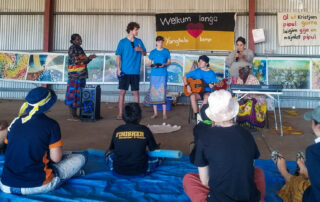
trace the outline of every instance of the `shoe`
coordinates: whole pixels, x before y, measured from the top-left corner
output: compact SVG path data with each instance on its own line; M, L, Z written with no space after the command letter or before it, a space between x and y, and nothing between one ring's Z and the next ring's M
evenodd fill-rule
M298 161L301 157L304 161L305 159L305 154L302 152L297 152L296 157L296 161ZM295 173L295 176L299 176L300 172L300 168L298 164L297 165L294 175Z
M278 159L281 158L285 159L280 153L279 151L275 150L271 153L271 158L275 165L277 166Z

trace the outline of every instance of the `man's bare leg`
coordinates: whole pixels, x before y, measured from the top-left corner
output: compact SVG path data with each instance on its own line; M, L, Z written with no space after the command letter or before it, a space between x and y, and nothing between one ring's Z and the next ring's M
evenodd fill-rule
M132 91L132 92L134 96L134 101L135 103L139 103L139 91Z
M119 112L117 116L117 119L122 119L122 116L124 104L124 99L126 92L126 90L122 90L121 88L118 101L118 106Z

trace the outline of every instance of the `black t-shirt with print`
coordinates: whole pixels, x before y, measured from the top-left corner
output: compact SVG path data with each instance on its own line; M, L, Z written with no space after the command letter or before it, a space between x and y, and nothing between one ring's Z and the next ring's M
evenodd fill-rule
M122 125L115 129L109 149L114 151L115 156L113 164L114 171L119 174L126 175L137 175L146 173L148 166L148 157L146 149L147 145L150 151L158 149L158 146L150 129L145 126L137 124L126 124Z
M210 193L207 199L209 201L222 201L226 202L237 201L260 201L260 194L256 187L254 180L254 166L253 168L254 159L258 158L260 154L255 141L249 131L237 125L229 127L211 127L201 131L204 133L198 136L197 146L195 158L195 164L199 167L209 166L209 181Z

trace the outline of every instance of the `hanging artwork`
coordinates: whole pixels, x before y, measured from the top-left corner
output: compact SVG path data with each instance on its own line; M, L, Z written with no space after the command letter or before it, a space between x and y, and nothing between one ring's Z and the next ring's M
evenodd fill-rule
M115 54L106 54L105 57L105 63L104 78L104 82L118 82L117 73L116 56Z
M268 84L271 85L283 85L283 88L288 89L309 89L310 87L310 60L301 60L286 58L281 58L277 59L273 58L275 59L269 59L268 62Z
M25 80L26 75L28 67L29 55L29 54L9 53L0 53L0 78L4 79L8 79Z
M184 75L191 71L192 71L197 68L198 68L198 60L199 56L195 55L187 55L185 56Z
M253 75L259 80L260 84L267 84L267 62L266 58L254 58L252 67L253 73Z
M312 89L316 89L319 90L320 88L320 60L313 59L312 62Z
M226 57L219 57L209 56L209 61L210 67L208 67L214 71L216 76L219 81L223 79L224 77L225 58Z
M182 55L175 54L171 54L171 65L167 67L168 75L168 83L176 84L180 84L183 83L182 78L183 78L183 74L184 58Z
M90 82L102 82L103 80L103 74L104 56L102 55L97 55L97 57L90 61L87 66L88 74L88 79L85 81Z
M63 74L64 56L63 55L49 54L51 55L45 54L33 54L31 55L30 55L28 72L27 75L27 80L31 81L48 82L62 82L63 80Z

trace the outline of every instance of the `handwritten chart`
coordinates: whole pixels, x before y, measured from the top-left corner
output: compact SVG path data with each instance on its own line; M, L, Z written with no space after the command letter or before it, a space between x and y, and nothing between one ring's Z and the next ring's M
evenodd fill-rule
M280 46L305 46L320 45L320 14L316 13L315 14L311 13L278 13L278 34L279 42Z

